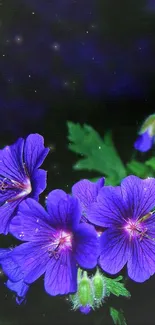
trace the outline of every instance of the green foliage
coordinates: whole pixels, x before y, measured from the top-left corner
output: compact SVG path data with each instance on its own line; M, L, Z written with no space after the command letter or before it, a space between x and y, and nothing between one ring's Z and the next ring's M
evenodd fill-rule
M151 167L152 170L155 171L155 157L153 157L151 158L145 162L145 165L149 167Z
M122 179L128 175L132 174L137 176L141 178L155 177L155 158L153 157L143 163L138 161L134 159L127 163L126 169L120 158L113 143L111 133L109 132L106 133L103 140L100 136L91 126L85 124L82 126L77 123L67 122L68 128L69 149L83 157L72 167L76 170L82 170L95 171L101 175L101 176L105 176L106 185L119 185ZM91 181L96 181L100 176L91 179Z
M138 162L137 160L133 160L127 164L127 168L128 174L133 174L141 178L154 177L155 177L155 158L153 157L148 160L142 163L143 162Z
M126 321L124 317L123 312L124 311L120 310L119 311L112 307L110 307L110 314L112 318L115 325L127 325Z
M106 184L116 185L120 183L121 179L126 176L126 170L117 152L113 143L111 134L109 131L105 136L103 140L96 131L90 126L85 124L82 126L77 123L67 122L69 132L68 136L69 142L69 149L76 153L81 155L83 157L72 167L76 170L84 170L95 171L101 174L106 176Z
M139 162L135 160L133 160L127 164L127 168L129 172L129 174L132 174L137 176L141 178L145 178L149 176L147 175L152 176L150 175L151 173L150 168L147 166L150 166L144 163L140 162ZM155 169L155 164L154 167Z
M125 287L123 282L119 282L124 278L121 276L116 277L118 278L113 279L105 277L103 278L105 278L106 286L106 294L108 297L111 293L112 294L116 296L120 296L129 297L131 296L130 293Z

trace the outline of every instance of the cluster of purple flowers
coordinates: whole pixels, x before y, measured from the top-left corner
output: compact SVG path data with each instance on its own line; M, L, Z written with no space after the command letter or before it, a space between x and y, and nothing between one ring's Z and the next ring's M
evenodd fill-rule
M143 180L135 176L129 176L124 179L120 186L104 186L104 178L99 179L95 184L87 180L82 180L73 185L71 196L60 189L52 190L46 197L46 210L39 202L39 195L46 189L46 171L39 169L50 149L44 147L43 137L37 134L30 134L26 140L20 138L15 144L6 147L0 151L0 233L5 235L9 233L24 243L14 248L0 249L0 263L4 272L8 276L7 287L16 292L18 304L23 300L31 284L44 274L44 285L46 292L53 296L77 292L77 273L78 267L85 269L93 269L98 264L102 270L110 274L117 274L127 263L128 274L131 279L137 282L143 282L155 273L155 214L153 210L155 205L155 178L150 178Z

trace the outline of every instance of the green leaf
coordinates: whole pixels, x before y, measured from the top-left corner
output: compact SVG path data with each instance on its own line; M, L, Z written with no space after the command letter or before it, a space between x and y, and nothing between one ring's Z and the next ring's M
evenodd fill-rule
M90 178L88 179L92 182L97 182L99 179L99 177L94 177L96 178Z
M145 162L146 166L148 166L152 168L154 171L155 169L155 157L153 157L151 158Z
M119 310L119 311L112 307L110 307L110 314L112 318L115 325L127 325L124 315L122 310Z
M133 160L127 164L127 168L128 168L130 175L131 173L139 177L144 178L148 177L148 176L150 173L150 171L148 167L147 168L147 164L139 162L135 160ZM155 169L155 164L154 167Z
M122 178L126 177L126 170L117 152L113 143L111 133L107 132L103 140L98 133L90 126L85 124L82 126L77 123L68 122L68 138L70 142L69 145L69 149L78 154L84 156L72 167L76 170L84 170L95 171L99 172L102 176L104 175L108 178L106 183L113 185L119 184Z
M130 292L126 289L123 282L119 282L124 278L121 276L120 276L114 279L108 278L104 276L106 283L106 294L108 297L111 293L112 294L116 296L120 296L120 295L122 296L129 297L131 296Z

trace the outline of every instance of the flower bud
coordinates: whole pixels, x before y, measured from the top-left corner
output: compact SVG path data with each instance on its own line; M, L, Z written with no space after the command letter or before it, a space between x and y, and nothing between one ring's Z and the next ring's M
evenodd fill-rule
M92 284L94 295L95 303L96 307L99 307L102 303L106 293L106 287L104 278L100 272L99 273L99 269L97 269L96 273L92 278Z
M135 149L141 151L141 152L145 152L149 150L150 150L154 143L155 137L155 114L152 114L145 120L141 127L140 132L139 130L139 135L134 144Z
M83 306L90 305L92 305L93 301L93 294L91 284L91 280L88 278L86 270L85 272L84 270L83 277L79 283L78 290L79 303Z
M76 293L72 295L70 295L70 302L71 300L73 310L75 310L79 309L82 313L87 314L90 312L93 307L93 302L94 300L92 287L91 280L88 276L86 271L82 271L80 268L78 271L78 289Z
M102 305L106 292L106 287L104 277L100 272L98 268L95 274L95 275L90 278L88 276L87 272L80 269L78 269L78 287L77 292L69 297L72 304L73 311L79 309L81 313L87 314L93 309L98 308Z
M101 273L100 273L98 269L97 270L95 275L92 279L92 281L94 293L94 297L97 299L103 299L103 298L105 295L105 283L104 278Z
M148 130L148 131L150 135L151 136L155 135L155 114L151 114L153 115L148 116L142 125L140 130L140 134L143 133Z

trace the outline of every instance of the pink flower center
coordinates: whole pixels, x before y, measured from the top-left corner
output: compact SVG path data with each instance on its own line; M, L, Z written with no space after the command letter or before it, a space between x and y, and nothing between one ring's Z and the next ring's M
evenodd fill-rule
M60 231L59 231L52 242L48 247L48 252L50 256L54 256L57 260L59 258L60 254L61 251L64 250L68 249L71 250L72 248L72 240L73 236L72 233L70 233L66 232L62 230Z
M19 189L21 189L21 191L18 195L17 194L18 198L26 196L31 193L32 189L30 180L28 177L26 178L24 183L19 183L15 181L12 181L12 182L14 186L15 187Z
M146 235L147 229L142 223L142 222L139 221L141 220L136 220L136 221L129 219L124 228L127 232L129 235L130 241L133 237L136 238L134 237L139 237L141 241L141 239L145 236L146 237L149 237Z
M63 231L61 231L59 237L59 244L61 247L62 248L71 248L72 246L72 235L71 233L67 233Z
M24 197L30 194L32 190L32 188L30 180L26 175L25 181L22 183L19 182L14 180L10 180L6 178L0 180L0 191L4 192L8 190L15 190L12 193L12 197L10 197L7 201L7 202L11 202ZM14 193L14 196L13 194Z

